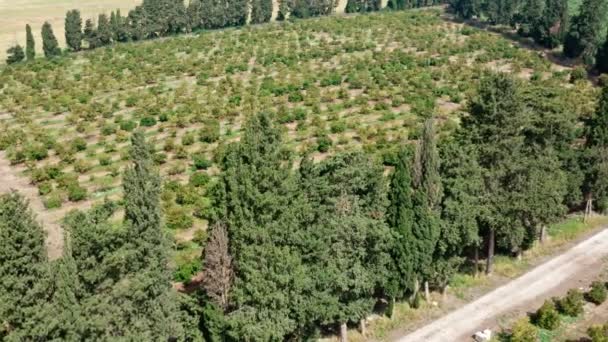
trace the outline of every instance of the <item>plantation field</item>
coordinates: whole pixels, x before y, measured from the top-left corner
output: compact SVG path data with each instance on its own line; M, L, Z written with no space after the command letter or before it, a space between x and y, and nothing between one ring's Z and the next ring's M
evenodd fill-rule
M42 52L42 41L40 35L40 30L44 21L50 21L61 46L65 47L64 26L65 15L68 10L79 9L83 16L83 21L89 18L96 19L99 14L104 13L108 14L113 10L120 9L125 14L142 0L106 0L102 1L84 0L0 0L0 60L4 63L7 49L17 43L25 47L25 24L31 24L36 41L38 53Z
M431 9L306 20L203 33L199 35L112 46L52 61L40 60L33 63L4 68L0 75L0 145L17 169L36 185L48 208L85 206L107 197L120 198L120 171L126 163L129 132L140 126L156 149L155 159L167 181L162 197L168 226L180 241L201 239L197 229L204 226L209 204L205 191L218 173L217 160L228 143L238 140L244 117L260 111L272 111L283 125L290 149L285 152L285 159L312 152L318 161L335 151L362 149L377 156L390 166L394 150L401 142L418 138L423 120L434 114L444 135L457 126L467 97L473 93L478 79L486 69L510 72L520 77L532 102L538 97L539 108L557 108L565 115L588 116L594 109L594 89L586 80L570 83L570 70L552 64L534 52L521 49L497 35L451 22L440 9ZM184 250L196 250L196 243L189 243Z

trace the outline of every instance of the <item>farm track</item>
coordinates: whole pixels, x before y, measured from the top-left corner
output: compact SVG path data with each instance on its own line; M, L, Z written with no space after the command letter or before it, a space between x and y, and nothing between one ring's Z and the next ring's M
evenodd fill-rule
M563 295L568 289L586 285L587 281L594 278L601 273L605 259L608 255L608 229L604 229L595 235L501 287L409 334L395 339L396 342L434 342L457 341L472 341L471 335L480 330L497 326L501 316L514 311L522 311L522 315L539 307L544 300L556 295Z
M38 193L38 188L31 184L27 178L19 174L21 167L11 166L5 151L0 151L0 193L6 193L14 190L20 193L29 201L30 207L36 215L38 220L42 225L46 233L46 244L48 257L52 260L59 258L61 256L63 247L63 232L60 221L67 213L76 208L69 203L65 203L60 209L50 210L46 209ZM81 204L77 207L89 206L89 203Z

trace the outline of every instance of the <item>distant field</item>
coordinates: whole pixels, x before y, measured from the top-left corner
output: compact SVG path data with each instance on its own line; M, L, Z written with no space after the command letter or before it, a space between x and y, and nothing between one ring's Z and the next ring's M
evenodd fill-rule
M142 2L140 0L27 0L0 0L0 60L4 60L8 48L16 43L23 45L25 44L25 25L29 23L32 27L36 40L38 50L41 51L40 29L44 21L49 21L52 25L55 33L62 47L65 46L64 32L63 28L64 24L65 13L71 9L79 9L83 15L83 22L86 18L95 17L101 13L109 13L111 10L120 9L125 13L130 9Z

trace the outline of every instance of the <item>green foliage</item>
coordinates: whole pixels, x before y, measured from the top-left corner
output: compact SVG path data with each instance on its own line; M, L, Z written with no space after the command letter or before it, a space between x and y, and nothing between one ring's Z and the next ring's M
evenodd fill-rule
M511 329L511 333L509 341L512 342L538 342L538 332L536 328L530 323L527 317L519 320L513 325Z
M575 289L570 289L566 296L560 299L556 299L556 304L558 311L562 314L572 317L576 317L583 313L583 307L584 303L583 298L583 294L579 291Z
M601 203L608 195L608 130L606 125L608 125L608 85L605 85L602 90L597 108L592 117L585 122L585 135L586 139L585 166L586 174L583 189L586 196L587 200L595 199L596 201Z
M200 172L195 172L190 175L189 182L189 184L195 187L202 187L208 184L210 180L210 178L206 173Z
M251 24L257 24L266 22L270 21L272 15L273 5L272 0L253 0L251 3Z
M537 311L534 315L534 324L541 328L549 330L555 330L559 326L560 322L560 317L558 312L553 301L547 300Z
M155 125L156 125L157 121L153 116L143 116L140 121L140 125L144 127L151 127Z
M67 12L65 20L65 37L67 45L72 51L77 51L81 50L82 41L83 37L82 32L82 21L80 11L76 10L71 10Z
M191 215L187 210L182 207L177 206L173 206L166 210L165 217L165 221L167 228L175 230L186 229L191 228L193 224L193 219Z
M28 206L27 201L20 195L16 193L10 193L0 196L0 313L3 323L0 327L0 339L17 340L28 339L29 330L36 323L33 319L35 313L48 297L48 293L44 287L48 274L45 267L47 259L44 241L44 233L42 228L37 222Z
M43 44L43 49L45 57L49 58L57 56L61 54L61 49L59 48L57 40L54 34L50 23L45 22L42 27L41 33Z
M30 25L26 23L26 51L25 51L27 58L28 61L33 61L35 57L36 52L35 51L35 42Z
M608 38L607 36L605 41L598 50L598 52L596 58L596 66L598 70L602 73L608 73Z
M13 64L18 63L24 60L25 58L25 54L22 47L21 46L17 44L6 51L7 52L7 56L6 63L9 64Z
M87 191L86 188L80 186L80 185L76 184L72 184L67 187L68 193L68 199L73 202L77 202L86 199L87 195Z
M585 294L586 299L591 302L597 305L601 304L605 301L607 297L607 293L606 286L603 282L598 281L594 281L591 285L591 289Z
M590 327L587 331L587 333L592 342L608 342L608 324L603 324L605 325L594 325Z
M349 0L345 9L347 13L370 12L379 10L381 5L380 1L376 0Z
M387 210L387 222L392 231L394 244L391 250L391 254L393 261L389 276L388 292L391 297L396 297L400 298L404 296L408 290L413 290L415 279L414 269L415 258L413 245L415 240L413 233L414 215L413 203L412 199L413 193L411 188L412 180L411 172L412 156L407 150L403 148L398 155L394 173L391 178L390 187L388 198L390 204Z
M581 57L586 62L592 61L595 56L599 43L602 38L602 27L603 23L606 18L606 2L603 0L584 0L580 8L580 13L572 19L572 23L564 41L564 54L569 57L574 58Z

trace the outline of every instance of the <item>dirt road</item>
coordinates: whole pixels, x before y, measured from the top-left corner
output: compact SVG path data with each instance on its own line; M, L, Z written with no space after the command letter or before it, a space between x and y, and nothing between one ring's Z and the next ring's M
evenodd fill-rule
M56 259L60 257L63 245L63 233L59 221L65 214L69 208L64 208L52 211L46 210L38 194L38 189L29 183L28 179L18 174L23 167L15 166L11 166L6 156L4 151L0 151L0 193L8 192L12 190L16 190L29 200L31 208L37 216L38 221L42 223L47 235L47 252L50 259Z
M484 328L495 326L497 318L506 313L515 310L532 310L538 307L544 300L554 295L562 294L572 287L580 286L580 279L593 277L601 272L603 260L608 254L608 230L605 229L567 251L503 286L427 325L403 337L396 339L397 342L435 342L472 341L471 335Z

